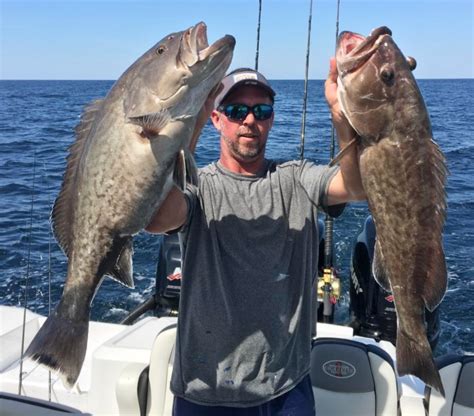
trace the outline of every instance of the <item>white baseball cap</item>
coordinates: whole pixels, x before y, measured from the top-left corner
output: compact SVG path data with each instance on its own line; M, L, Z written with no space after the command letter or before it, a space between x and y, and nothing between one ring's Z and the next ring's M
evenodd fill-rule
M276 94L265 77L256 70L248 68L239 68L226 75L221 82L223 87L221 91L217 96L214 103L214 108L217 108L232 91L239 85L251 85L258 86L265 90L269 95L272 101L273 101Z

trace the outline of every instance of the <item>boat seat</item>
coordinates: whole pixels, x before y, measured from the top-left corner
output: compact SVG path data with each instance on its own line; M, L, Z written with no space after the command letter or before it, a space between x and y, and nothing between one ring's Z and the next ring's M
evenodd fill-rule
M150 363L148 377L148 389L146 411L146 415L161 416L171 416L173 404L174 396L171 392L170 387L170 383L174 359L174 350L176 335L176 325L172 325L159 333L153 345L150 357Z
M151 349L149 365L145 367L139 364L129 366L124 369L117 382L116 391L116 396L120 414L143 416L149 415L158 416L171 416L174 397L169 388L174 358L174 349L176 334L176 322L165 327L159 332L154 341Z
M361 416L386 416L390 415L397 416L399 412L399 389L393 362L389 354L379 347L372 344L365 344L352 340L336 338L318 338L314 341L311 356L311 377L316 406L316 415L321 416L329 415L334 416L344 415Z
M437 390L427 387L425 391L425 407L428 416L474 416L474 356L451 354L435 358L435 362L439 371L445 392L444 398Z

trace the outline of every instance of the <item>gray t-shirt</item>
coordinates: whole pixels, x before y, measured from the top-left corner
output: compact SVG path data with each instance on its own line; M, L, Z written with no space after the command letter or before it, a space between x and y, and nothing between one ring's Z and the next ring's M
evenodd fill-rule
M318 244L317 209L326 207L327 186L338 169L315 165L308 161L293 161L280 164L268 160L261 174L249 176L232 173L216 162L199 171L199 188L187 192L189 216L183 230L183 259L180 308L171 390L176 395L198 404L243 407L259 405L290 390L309 372L310 366L312 283L317 276L318 264ZM342 211L343 206L336 206L330 214L337 215Z

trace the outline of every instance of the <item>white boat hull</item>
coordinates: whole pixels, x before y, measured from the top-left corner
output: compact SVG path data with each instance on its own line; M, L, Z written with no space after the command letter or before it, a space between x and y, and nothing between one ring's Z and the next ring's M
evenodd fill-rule
M134 382L136 375L149 365L153 344L158 333L176 323L178 318L163 318L147 317L130 326L108 323L90 322L88 345L85 360L76 386L71 390L67 390L56 374L51 373L51 389L49 389L50 372L44 367L30 360L24 360L20 395L62 404L95 415L120 415L130 405L120 392L128 390L127 383ZM2 325L0 336L0 347L2 352L0 360L0 392L18 394L23 314L23 309L14 307L0 306L0 314ZM423 399L425 385L418 378L411 376L398 377L401 415L424 416ZM385 341L377 343L372 339L354 336L351 328L335 325L318 323L316 336L351 339L366 344L376 344L388 353L395 361L395 349L393 345ZM46 318L27 310L25 332L25 349ZM170 414L170 405L160 407L163 415ZM169 374L163 374L163 382L168 384Z

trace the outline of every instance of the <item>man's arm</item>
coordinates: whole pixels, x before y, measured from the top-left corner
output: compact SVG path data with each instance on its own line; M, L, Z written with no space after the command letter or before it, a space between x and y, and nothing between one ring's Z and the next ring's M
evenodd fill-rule
M144 229L151 233L165 233L172 230L175 230L183 225L186 221L188 213L188 205L182 191L174 185L168 195L152 218L150 222ZM221 87L220 83L210 94L197 117L196 124L190 141L189 150L194 153L197 142L202 130L210 116L214 106L214 100Z
M178 187L173 187L166 198L161 205L157 212L155 213L150 222L145 228L145 230L151 233L165 233L172 230L176 230L184 224L187 218L188 208L183 192Z
M365 200L366 196L362 184L359 167L357 146L352 144L339 162L340 169L330 182L328 190L328 205L334 205L351 201L360 200ZM325 84L325 93L329 108L332 116L333 124L337 134L340 149L344 149L352 140L357 135L342 112L338 101L337 92L337 71L335 59L331 57L329 74Z

